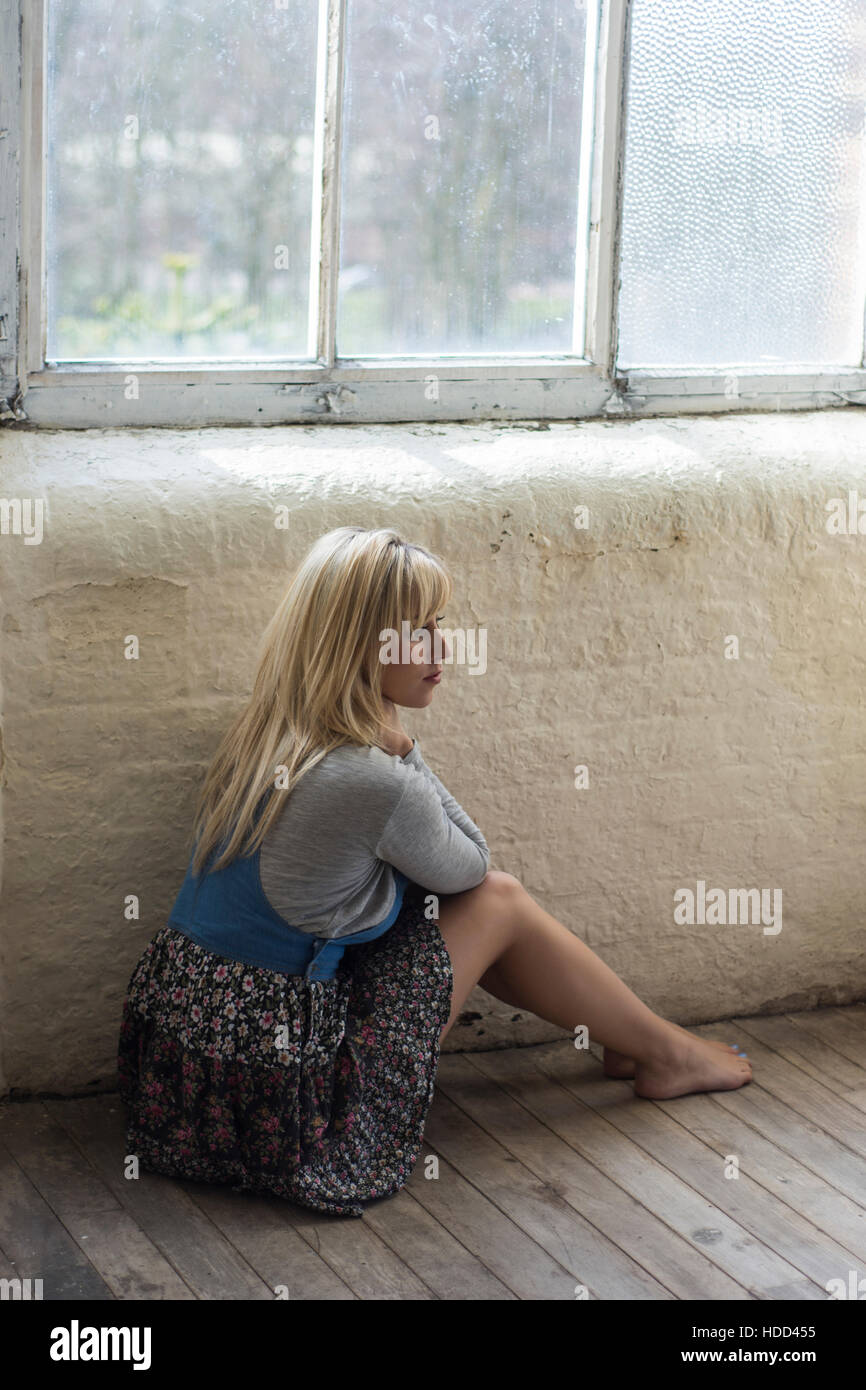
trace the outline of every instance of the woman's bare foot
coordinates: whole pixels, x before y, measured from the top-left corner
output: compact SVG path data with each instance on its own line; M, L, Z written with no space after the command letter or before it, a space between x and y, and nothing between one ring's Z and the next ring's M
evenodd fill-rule
M667 1046L663 1045L654 1056L640 1061L636 1064L634 1090L636 1096L653 1099L667 1099L698 1092L736 1089L752 1081L752 1068L750 1062L719 1045L693 1036L672 1024Z
M603 1069L606 1076L616 1079L631 1079L635 1077L636 1060L605 1046L603 1053ZM719 1049L728 1056L738 1056L736 1046L701 1038L676 1024L669 1024L686 1037L702 1042L707 1042L713 1047Z

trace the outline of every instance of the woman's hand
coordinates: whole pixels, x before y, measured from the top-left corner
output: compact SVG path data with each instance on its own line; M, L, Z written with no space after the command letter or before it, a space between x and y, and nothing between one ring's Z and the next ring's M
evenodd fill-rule
M414 740L408 736L402 726L397 706L388 697L383 697L383 702L386 713L386 720L380 727L380 735L378 746L382 747L389 754L403 757L414 747Z

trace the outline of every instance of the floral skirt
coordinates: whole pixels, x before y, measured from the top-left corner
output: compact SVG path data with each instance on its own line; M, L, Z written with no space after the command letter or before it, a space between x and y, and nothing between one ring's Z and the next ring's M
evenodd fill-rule
M149 1171L274 1194L306 1207L338 1215L363 1216L363 1204L393 1194L406 1183L417 1161L439 1060L440 1034L450 1014L453 980L450 957L437 923L424 917L424 890L410 881L397 919L379 939L346 948L333 979L316 981L237 962L207 950L167 924L146 947L132 975L124 1002L118 1049L119 1093L128 1110L126 1148Z

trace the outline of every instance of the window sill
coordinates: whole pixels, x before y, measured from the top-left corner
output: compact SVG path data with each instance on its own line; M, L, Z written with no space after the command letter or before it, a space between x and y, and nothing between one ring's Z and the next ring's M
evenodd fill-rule
M12 427L70 428L133 427L199 428L215 425L448 422L468 420L542 421L812 409L866 404L866 370L850 368L740 368L715 371L674 369L628 370L612 381L597 365L565 358L484 362L477 358L439 358L427 360L393 359L349 362L330 368L316 363L292 365L209 363L170 366L152 362L100 365L85 362L45 368L29 375L20 415Z

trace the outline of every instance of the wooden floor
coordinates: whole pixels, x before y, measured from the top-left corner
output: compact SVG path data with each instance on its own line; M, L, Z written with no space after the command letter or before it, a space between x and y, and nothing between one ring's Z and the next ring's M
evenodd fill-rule
M577 1053L569 1040L523 1049L443 1056L421 1156L407 1187L355 1219L321 1216L281 1201L145 1173L135 1182L123 1178L123 1110L116 1095L0 1105L0 1277L42 1278L44 1299L273 1299L284 1286L290 1299L574 1300L581 1285L590 1299L828 1300L827 1280L866 1276L866 1005L711 1024L693 1031L745 1047L756 1079L741 1090L652 1102L635 1098L629 1082L606 1080L595 1057ZM438 1177L425 1177L430 1155L438 1159ZM736 1159L740 1177L725 1174Z

